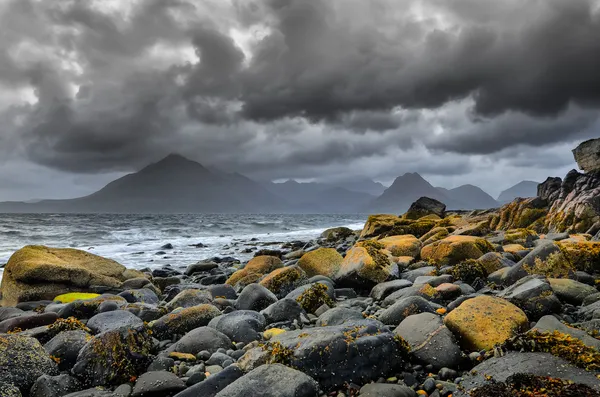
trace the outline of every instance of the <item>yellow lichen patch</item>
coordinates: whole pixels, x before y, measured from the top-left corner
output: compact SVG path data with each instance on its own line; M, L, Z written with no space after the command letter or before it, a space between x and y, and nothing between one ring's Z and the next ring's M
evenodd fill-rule
M545 202L537 198L518 198L513 201L503 206L500 210L498 215L490 217L490 227L495 230L504 230L524 228L539 230L543 225L543 220L548 211L544 208Z
M69 293L60 295L55 297L52 301L63 303L69 303L78 300L87 300L95 298L101 295L93 293L73 292L73 293Z
M86 325L74 317L70 317L65 319L59 318L55 322L48 326L49 336L53 336L57 335L62 332L67 331L82 330L88 333L92 332Z
M391 267L391 259L387 252L382 244L373 240L367 240L358 243L351 249L347 253L340 267L337 277L342 277L350 274L355 273L363 280L368 280L375 283L379 283L387 280L390 275Z
M226 280L226 284L234 286L238 285L242 287L259 281L263 275L267 274L279 268L283 268L283 262L277 257L265 255L261 255L250 260L243 269L239 270L234 273Z
M172 358L176 360L185 361L196 361L196 357L192 354L188 353L176 352L170 352L168 356L168 357Z
M553 278L566 278L575 273L575 268L566 257L564 252L560 251L551 254L544 260L542 260L536 256L533 266L525 265L522 267L528 274L542 275Z
M343 258L334 248L319 248L319 249L309 252L303 255L298 262L298 266L304 270L309 278L318 275L322 275L328 277L333 277L338 271L343 260Z
M519 251L523 251L526 249L520 244L506 244L508 245L504 245L503 248L504 252L509 252L507 253L515 254L519 252Z
M392 253L392 255L399 257L404 256L409 256L415 258L419 256L422 246L422 242L413 235L400 235L398 236L392 236L388 237L378 240L379 243L383 244L385 248Z
M449 232L447 228L443 227L435 227L419 238L422 243L423 241L423 245L427 245L440 240L449 236Z
M423 247L421 251L421 258L425 260L431 261L445 265L450 265L455 264L467 259L476 259L488 252L493 251L493 246L486 240L482 238L473 236L451 236Z
M264 332L263 335L265 340L269 340L273 337L281 334L286 332L285 330L277 328L273 328Z
M360 238L366 238L373 237L379 235L384 232L392 229L398 223L402 222L401 218L395 215L383 214L369 216L367 220L361 233Z
M528 328L529 324L528 319L523 311L506 300L500 298L483 295L466 301L447 315L444 319L444 323L455 335L464 348L471 351L477 351L490 349L512 337Z
M506 242L513 243L525 243L528 239L532 239L537 236L536 232L528 229L521 228L519 229L512 229L507 231L504 238Z
M277 269L270 273L261 280L259 284L270 290L270 291L276 294L285 292L289 292L295 288L300 282L306 278L306 274L299 266L290 266L278 269Z
M587 241L579 242L564 242L562 241L557 243L564 255L566 259L574 268L591 273L596 273L600 271L600 242L591 242Z

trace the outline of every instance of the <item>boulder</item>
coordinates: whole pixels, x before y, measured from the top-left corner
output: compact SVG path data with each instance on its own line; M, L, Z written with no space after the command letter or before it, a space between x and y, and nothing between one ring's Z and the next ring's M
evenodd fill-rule
M505 230L526 228L539 231L543 228L544 222L544 217L548 211L547 206L549 202L539 197L531 198L517 198L511 202L501 207L498 215L490 217L490 228L493 230Z
M0 380L0 396L7 397L22 397L22 395L20 391L17 387L12 384L6 383L4 381Z
M175 397L215 397L218 393L243 375L242 371L239 367L232 365L225 368L221 371L215 374L213 374L205 380L198 383L175 395Z
M371 291L369 296L374 299L379 301L384 299L392 293L401 289L406 288L412 286L413 282L406 280L403 279L399 280L394 280L387 282L380 283L373 287Z
M422 197L413 203L412 203L408 211L404 214L404 218L409 219L415 220L429 215L435 215L444 218L445 216L446 205L440 201L427 197Z
M43 375L37 379L33 386L29 395L31 397L59 397L81 390L81 384L75 377L65 374L55 376Z
M560 193L560 189L562 184L562 179L558 177L548 177L544 182L538 185L537 196L548 202L552 202L557 199Z
M539 240L543 242L540 244L531 251L514 266L510 267L501 277L501 283L505 285L511 285L520 279L527 276L532 272L535 272L537 262L538 263L545 263L561 253L560 249L553 241Z
M88 333L82 330L74 330L70 331L64 331L55 336L43 346L48 355L55 357L59 360L59 370L70 370L75 365L79 352L86 344L90 336Z
M278 300L274 294L266 288L258 284L250 284L243 289L236 301L235 305L238 310L248 310L259 311L264 309Z
M421 313L406 317L393 332L402 337L411 347L411 353L418 361L427 365L431 365L437 370L445 367L450 368L457 368L463 359L463 355L460 348L456 342L453 334L443 325L443 321L439 315L430 313Z
M432 287L428 284L414 284L413 286L401 289L391 294L386 298L384 300L382 304L384 307L389 306L394 304L400 300L409 297L420 297L427 301L440 301L441 295L436 289Z
M138 327L143 325L143 321L129 311L121 310L107 312L98 314L89 319L86 325L96 334L111 330L117 329L123 327Z
M377 241L382 244L383 244L385 249L391 252L391 254L398 257L407 256L415 258L418 258L423 245L423 243L413 235L402 235L398 236L394 236L386 237Z
M556 243L563 253L569 264L574 268L580 271L584 271L592 274L600 272L600 242L586 241L573 242L565 240Z
M301 267L295 265L277 269L275 270L264 277L259 284L271 291L278 297L283 297L293 290L306 280L306 274Z
M260 339L259 333L263 331L266 325L266 320L264 316L256 311L244 310L240 310L225 314L214 318L209 322L208 326L214 328L229 337L232 341L237 342L249 343Z
M267 324L278 323L280 322L291 323L295 320L300 320L300 316L303 312L303 310L298 302L294 299L284 298L270 305L260 312L265 318Z
M64 318L74 317L80 319L92 318L98 311L100 306L107 302L111 302L115 304L117 308L123 308L128 303L123 297L107 294L106 295L102 295L92 299L84 300L77 300L58 308L58 313L59 317Z
M320 248L319 249L305 253L298 262L298 266L306 273L309 278L317 275L321 275L330 278L336 275L340 268L343 258L334 248Z
M233 286L240 285L244 286L257 281L264 275L283 267L283 263L279 257L266 255L261 255L253 258L248 262L244 268L235 272L227 279L226 283Z
M117 385L127 382L145 372L150 362L154 347L151 333L142 327L136 328L122 328L104 332L90 339L80 352L72 372L83 384L90 386L106 386Z
M466 300L444 318L444 323L453 333L463 348L472 351L477 351L490 349L523 331L527 330L529 323L528 319L524 312L516 306L504 299L483 295Z
M28 313L17 317L13 317L9 319L0 322L0 333L4 333L19 329L21 330L25 330L51 324L58 319L58 315L55 313L45 313L41 314L33 313Z
M200 327L189 332L167 350L170 352L175 352L195 354L199 353L201 351L206 350L212 353L216 351L220 348L231 349L233 345L230 339L224 334L211 327Z
M213 269L218 268L218 264L216 262L210 261L200 261L196 263L189 265L186 269L185 274L189 276L193 275L197 273L207 272Z
M562 306L560 302L545 279L539 276L529 276L519 280L519 281L502 291L498 296L502 298L506 299L523 310L529 319L534 321L548 314L560 312Z
M362 242L359 242L351 249L347 253L341 264L340 268L334 278L335 282L343 286L354 287L358 289L365 289L369 290L377 284L398 277L399 273L397 265L391 261L389 253L383 250L384 246L380 243L370 240Z
M271 360L281 360L285 364L301 371L318 381L325 390L350 382L361 384L389 374L403 362L404 351L405 345L398 340L387 328L374 321L363 320L338 326L319 327L287 332L273 337L266 347L272 354Z
M398 325L407 317L420 313L435 313L441 306L430 302L419 296L408 296L410 297L401 298L392 305L379 314L378 318L383 324L390 325Z
M168 397L176 394L186 388L185 382L172 372L162 371L153 371L142 374L136 381L131 397Z
M43 375L58 375L59 371L57 365L46 352L38 340L31 337L22 336L17 334L0 334L0 381L11 384L20 389L23 393L28 393L31 387L38 378Z
M341 307L337 307L328 310L319 316L315 326L328 326L341 325L345 323L364 319L363 313L357 310L348 308Z
M119 296L124 297L128 303L140 303L153 304L155 305L159 303L159 299L156 293L152 289L146 288L131 290L127 290L120 293L119 292Z
M26 246L12 254L5 267L0 290L3 306L14 306L20 302L40 300L53 300L55 296L70 292L89 291L91 286L98 285L114 288L119 288L125 280L142 276L141 272L128 269L116 262L81 250L53 248L42 246Z
M582 143L573 150L573 154L578 165L580 169L587 173L595 172L600 171L600 139L590 139Z
M176 335L185 334L194 329L208 325L211 320L222 313L214 306L207 304L202 304L197 306L193 306L185 309L182 309L166 315L150 323L149 327L157 338L167 338Z
M327 229L321 233L321 238L325 239L328 242L337 242L347 238L354 235L354 231L346 227L336 227L334 228Z
M423 247L421 251L421 259L436 262L443 265L453 265L468 259L477 259L486 253L494 250L492 245L486 240L482 238L473 236L450 236Z
M178 308L186 308L203 304L212 304L212 297L210 291L202 289L186 289L177 294L172 300L170 300L166 306L166 310L172 311Z
M394 228L397 224L401 222L401 218L395 215L380 214L378 215L370 215L367 220L360 235L360 239L375 237Z
M360 389L360 397L416 397L417 395L414 390L413 390L407 386L398 384L375 383L371 383L364 386Z
M299 371L280 364L262 365L258 368L239 378L219 392L215 397L242 397L251 396L274 397L315 397L319 395L319 385L310 377Z
M586 297L598 293L598 290L592 286L573 280L569 279L547 278L550 286L558 298L562 301L575 305L581 305Z
M557 331L564 334L567 334L582 341L586 345L600 351L600 340L593 337L583 330L571 327L563 323L553 316L549 315L543 317L538 321L533 329L542 332L551 332Z

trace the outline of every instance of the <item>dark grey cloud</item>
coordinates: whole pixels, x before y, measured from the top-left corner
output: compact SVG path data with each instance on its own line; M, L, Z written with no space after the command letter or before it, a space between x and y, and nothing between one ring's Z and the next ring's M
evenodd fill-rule
M600 100L600 8L597 0L509 0L495 3L469 0L212 0L74 1L6 0L0 3L0 114L0 154L6 159L25 159L39 165L69 173L130 172L171 152L179 152L203 163L265 179L286 178L344 178L358 173L388 181L403 172L415 171L448 180L478 173L489 179L495 169L489 158L509 169L536 168L540 172L566 167L569 155L544 157L548 150L565 149L577 140L600 135L598 119Z

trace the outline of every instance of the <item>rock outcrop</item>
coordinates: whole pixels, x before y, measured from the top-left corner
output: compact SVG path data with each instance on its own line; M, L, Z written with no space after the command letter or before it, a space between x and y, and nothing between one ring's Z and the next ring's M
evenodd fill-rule
M600 171L600 139L592 139L582 143L576 148L573 151L574 156L580 169L587 173Z

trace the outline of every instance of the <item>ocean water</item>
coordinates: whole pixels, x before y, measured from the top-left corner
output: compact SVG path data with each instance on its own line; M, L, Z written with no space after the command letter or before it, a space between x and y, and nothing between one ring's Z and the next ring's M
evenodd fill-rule
M112 259L130 268L160 267L166 264L185 266L203 259L215 256L233 256L243 261L251 258L254 254L241 252L246 248L256 245L260 248L278 248L281 242L298 240L305 241L317 238L322 231L330 227L345 226L355 229L363 228L367 215L235 215L179 214L175 215L51 214L0 214L0 265L5 264L15 251L26 245L45 245L55 247L68 247L80 249ZM160 249L167 243L173 244L173 249ZM194 247L199 243L205 244L204 248Z

